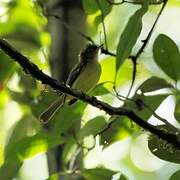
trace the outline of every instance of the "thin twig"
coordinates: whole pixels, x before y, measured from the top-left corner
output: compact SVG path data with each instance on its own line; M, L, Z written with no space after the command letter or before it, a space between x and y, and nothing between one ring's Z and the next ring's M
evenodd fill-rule
M71 159L68 170L73 171L77 170L76 169L75 164L76 166L76 161L78 156L81 151L81 149L82 148L78 147L73 156Z
M60 21L66 29L67 29L78 34L82 37L91 42L94 43L94 42L91 38L91 37L87 35L76 29L67 23L60 17L58 15L50 14L46 14L47 17L53 17L59 20L60 20Z
M152 108L148 106L148 105L143 102L142 101L142 105L152 113L152 115L162 122L166 124L168 126L174 130L177 130L177 128L168 122L169 121L159 116L155 111L151 109Z
M126 98L127 100L131 92L135 82L137 69L137 63L136 58L135 60L133 56L131 59L133 64L133 69L132 76L132 80L129 90L127 94Z
M99 1L100 0L96 0L98 6L101 12L102 23L104 36L105 43L105 47L108 51L108 44L107 40L106 29L104 19L104 15L103 10Z
M160 11L151 29L149 33L148 34L148 35L145 40L141 41L143 42L143 44L140 49L137 53L135 57L135 59L138 59L140 55L143 51L148 43L152 34L159 19L164 9L165 8L168 1L169 0L164 0L164 2Z
M145 40L141 41L143 42L143 44L135 56L132 56L131 58L133 65L133 71L132 80L129 91L128 90L127 98L128 98L131 92L135 82L136 76L136 72L137 60L141 54L143 52L151 37L157 23L164 9L165 8L168 1L169 0L164 0L164 2L160 11L152 27Z
M82 32L76 29L67 23L65 22L64 21L62 18L57 15L51 14L46 14L47 17L53 17L59 20L63 25L66 29L78 34L79 35L83 38L90 42L94 44L94 40L89 36ZM108 49L101 48L101 52L106 55L109 55L113 57L116 57L116 54L109 51L108 50Z
M113 56L111 57L116 57L116 54L108 51L107 49L102 48L101 51L103 54Z
M120 2L113 2L110 0L106 0L109 4L114 5L121 5L125 3L127 3L137 5L138 3L138 5L143 3L138 1L136 2L137 1L130 2L132 1L123 0ZM148 4L152 5L156 5L160 4L164 2L164 0L160 0L162 1L155 2L151 2Z

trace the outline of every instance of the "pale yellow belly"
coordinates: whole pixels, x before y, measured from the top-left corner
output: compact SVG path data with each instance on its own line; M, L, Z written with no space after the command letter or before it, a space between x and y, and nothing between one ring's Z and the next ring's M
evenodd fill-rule
M98 81L99 81L101 73L101 67L99 63L97 62L93 62L93 63L86 65L89 66L84 69L84 70L79 76L75 82L72 87L75 89L80 90L84 92L87 92L93 88L94 88Z

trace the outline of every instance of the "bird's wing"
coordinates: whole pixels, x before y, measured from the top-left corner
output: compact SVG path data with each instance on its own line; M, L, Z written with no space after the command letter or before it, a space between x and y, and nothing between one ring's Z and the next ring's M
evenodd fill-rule
M66 84L70 86L71 88L73 84L76 80L80 74L85 68L87 64L87 61L83 61L80 57L80 60L74 67L70 73L68 78L66 82Z

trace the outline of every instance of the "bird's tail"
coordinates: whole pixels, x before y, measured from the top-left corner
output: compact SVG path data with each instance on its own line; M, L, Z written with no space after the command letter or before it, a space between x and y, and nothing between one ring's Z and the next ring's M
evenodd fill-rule
M45 111L40 114L39 118L41 122L45 124L49 122L49 121L54 115L57 111L58 109L64 105L65 98L63 95L61 96L50 105Z

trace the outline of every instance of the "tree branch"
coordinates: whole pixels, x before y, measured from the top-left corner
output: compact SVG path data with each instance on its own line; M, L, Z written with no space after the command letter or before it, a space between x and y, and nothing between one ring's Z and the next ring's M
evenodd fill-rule
M96 0L96 2L101 12L101 16L102 22L103 31L104 35L105 47L107 50L108 52L108 43L107 39L106 28L104 20L105 19L103 10L99 1L100 0Z
M53 14L45 13L47 14L43 14L47 17L53 17L59 20L66 29L72 31L70 32L76 33L81 37L92 43L95 43L91 37L80 31L76 29L70 25L65 22L64 22L63 18L60 17L60 16ZM116 54L108 51L107 46L106 49L102 48L101 51L103 54L108 55L115 57L116 57ZM107 41L106 39L106 43L107 45Z
M91 97L80 91L72 89L69 87L61 83L45 74L34 64L26 57L19 52L14 48L6 41L2 39L0 39L0 49L1 49L9 56L21 66L25 72L25 73L29 74L37 80L41 81L42 84L44 84L48 85L55 90L72 96L87 103L100 109L104 111L110 115L114 115L125 116L129 117L131 120L144 129L148 131L171 144L178 149L180 149L180 142L178 138L178 134L173 134L160 129L158 129L154 126L145 121L140 117L133 112L133 111L123 108L119 108L113 107L104 102L100 101L95 97Z
M137 61L139 57L143 52L147 45L151 37L157 23L164 9L165 8L168 1L169 0L163 0L161 3L163 2L163 4L159 13L158 14L158 15L154 23L145 40L142 40L143 44L142 45L135 56L130 56L131 61L132 59L133 66L133 70L132 81L128 92L127 97L128 98L134 85L136 77L136 71Z
M143 44L139 50L134 58L137 59L138 59L141 54L145 48L149 41L152 34L159 19L164 9L165 8L168 1L169 0L164 0L163 3L162 7L159 13L158 14L158 15L152 27L145 40L141 41L143 42Z
M110 0L106 0L109 4L114 5L121 5L125 3L127 3L137 5L141 4L143 3L138 1L136 2L137 1L132 2L132 1L123 0L120 2L113 2ZM166 0L159 0L161 1L153 2L148 3L151 5L157 5L162 3Z

